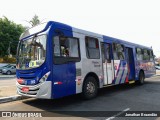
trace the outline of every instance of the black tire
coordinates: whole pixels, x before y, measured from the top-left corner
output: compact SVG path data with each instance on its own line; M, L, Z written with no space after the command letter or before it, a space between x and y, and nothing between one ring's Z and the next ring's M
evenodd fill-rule
M91 99L97 96L98 90L98 86L97 82L95 78L91 76L89 76L89 78L88 76L84 82L83 86L83 90L82 94L84 99Z
M145 76L142 70L141 72L140 70L138 83L139 85L143 85L144 83Z
M6 74L9 75L11 74L11 71L7 71Z

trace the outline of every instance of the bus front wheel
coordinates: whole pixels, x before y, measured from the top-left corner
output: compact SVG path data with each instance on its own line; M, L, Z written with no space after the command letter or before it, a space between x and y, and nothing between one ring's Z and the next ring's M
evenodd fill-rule
M82 94L85 99L91 99L97 96L98 88L98 86L95 78L91 76L89 76L89 78L88 76L84 82L83 89L83 93Z

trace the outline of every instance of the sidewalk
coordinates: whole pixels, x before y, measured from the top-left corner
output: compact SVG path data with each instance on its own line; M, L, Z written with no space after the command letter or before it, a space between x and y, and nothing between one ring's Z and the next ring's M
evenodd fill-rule
M160 75L160 70L156 70L156 75Z
M8 75L10 76L6 75L0 75L0 104L5 102L9 102L22 99L26 98L27 97L23 97L17 94L16 91L16 79L15 75Z
M16 86L7 86L9 87L5 86L7 87L0 87L0 104L3 103L7 102L11 102L17 100L27 99L28 98L17 94L16 91Z
M3 97L7 97L17 95L16 90L16 86L14 85L12 86L8 86L0 87L0 98Z

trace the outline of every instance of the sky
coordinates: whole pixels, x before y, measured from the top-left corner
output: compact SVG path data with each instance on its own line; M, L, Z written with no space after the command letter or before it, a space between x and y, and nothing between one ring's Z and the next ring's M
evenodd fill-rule
M15 23L24 25L25 26L29 26L31 25L25 21L30 21L35 14L39 16L39 19L43 22L50 21L50 20L64 23L72 26L78 28L105 35L135 43L151 47L151 45L157 58L160 57L160 0L29 0L25 1L21 0L0 0L0 17L6 16L10 20L14 21Z

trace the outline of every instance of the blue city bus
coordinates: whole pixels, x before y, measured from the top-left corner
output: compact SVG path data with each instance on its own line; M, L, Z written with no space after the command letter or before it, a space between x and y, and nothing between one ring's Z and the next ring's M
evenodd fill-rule
M99 88L121 84L126 84L136 82L134 83L143 84L145 78L150 77L155 74L155 65L153 52L152 48L147 47L133 43L102 35L87 31L75 28L68 25L52 21L41 24L27 30L21 35L17 50L17 68L16 72L17 80L16 84L17 88L17 92L19 95L32 97L46 99L54 99L59 98L70 95L81 93L85 99L90 99L96 96Z

